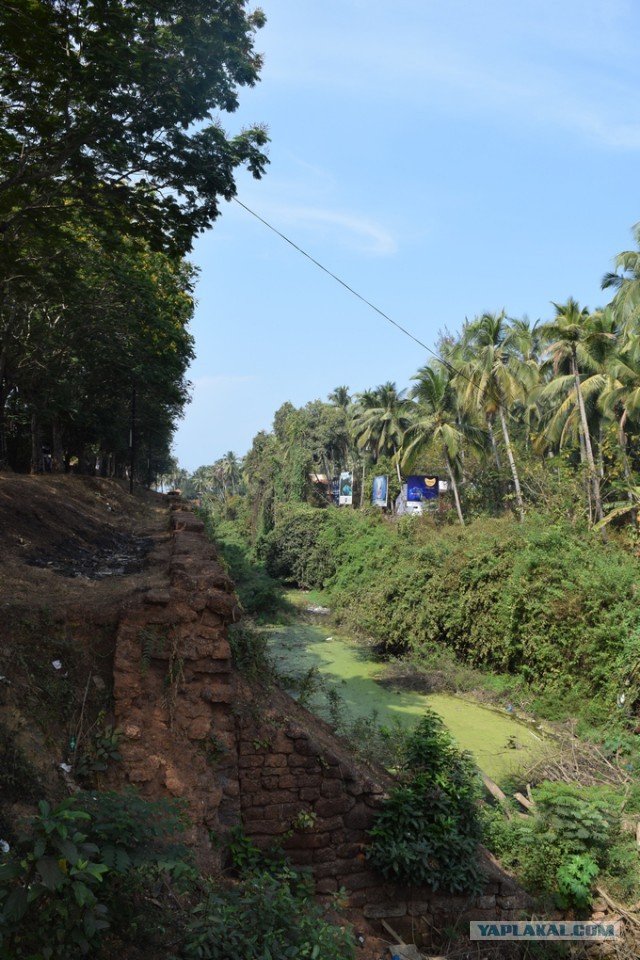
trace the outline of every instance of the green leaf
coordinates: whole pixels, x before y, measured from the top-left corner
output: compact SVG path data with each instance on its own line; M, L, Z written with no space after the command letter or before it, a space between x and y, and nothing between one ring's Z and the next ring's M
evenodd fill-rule
M95 903L95 897L93 893L86 884L81 881L72 881L72 888L75 899L79 906L84 906Z
M62 839L58 845L58 848L69 863L74 864L77 862L79 855L76 845L69 839Z
M36 867L44 885L51 890L55 890L62 886L66 878L59 866L57 859L52 857L43 857L36 862Z
M8 920L15 923L24 917L27 907L27 889L24 887L18 887L13 889L3 906L2 915Z
M23 873L23 871L19 864L10 862L0 865L0 883L13 879Z

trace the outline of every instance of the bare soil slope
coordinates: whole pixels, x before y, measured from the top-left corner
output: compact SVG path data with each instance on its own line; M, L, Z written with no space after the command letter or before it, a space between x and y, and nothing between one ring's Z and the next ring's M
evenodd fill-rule
M95 478L66 476L22 476L0 473L0 608L24 603L29 607L41 605L58 607L69 602L94 604L97 597L118 599L136 586L129 577L143 570L143 558L153 538L165 533L168 527L168 503L166 497L145 491L130 495L122 483Z
M3 805L28 804L43 794L52 797L65 794L59 764L70 759L71 739L86 741L98 723L108 722L115 637L122 609L141 592L163 583L167 574L161 546L169 541L169 500L164 496L143 491L130 496L124 484L100 479L68 476L29 477L2 473L0 477L0 836L2 832Z

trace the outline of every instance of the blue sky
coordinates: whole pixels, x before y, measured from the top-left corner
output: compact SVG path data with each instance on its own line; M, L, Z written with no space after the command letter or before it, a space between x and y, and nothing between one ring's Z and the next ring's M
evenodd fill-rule
M634 0L393 0L262 0L267 22L255 45L266 57L260 85L241 92L241 109L220 119L230 134L254 122L266 123L271 137L269 172L260 182L243 173L238 178L238 198L431 348L441 330L458 331L466 317L504 308L510 317L549 318L556 303L571 296L592 309L609 301L599 284L617 252L633 248L632 225L640 219L640 206L634 194L640 167L640 5ZM286 400L299 407L345 383L356 393L389 380L404 388L429 355L233 202L224 204L221 218L196 242L191 260L200 268L197 311L192 326L198 356L190 371L193 398L176 433L174 449L181 466L192 471L231 450L242 457L258 430L271 428L274 412Z

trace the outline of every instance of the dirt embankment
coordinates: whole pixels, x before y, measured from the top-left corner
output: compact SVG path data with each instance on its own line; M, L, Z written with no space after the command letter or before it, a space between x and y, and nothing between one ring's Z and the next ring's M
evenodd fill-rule
M141 593L164 581L163 544L169 544L169 498L142 490L131 496L122 483L94 478L59 476L28 477L1 473L0 478L0 800L6 804L27 804L43 794L53 797L64 792L59 765L69 758L69 744L101 714L108 715L113 677L113 659L117 629L123 608ZM3 815L0 807L0 835Z
M168 499L145 490L130 496L121 483L101 479L65 476L32 477L0 474L0 603L2 607L24 604L29 608L40 605L56 608L69 602L85 603L92 609L97 599L119 598L137 586L135 581L122 575L142 572L142 560L152 538L167 533Z

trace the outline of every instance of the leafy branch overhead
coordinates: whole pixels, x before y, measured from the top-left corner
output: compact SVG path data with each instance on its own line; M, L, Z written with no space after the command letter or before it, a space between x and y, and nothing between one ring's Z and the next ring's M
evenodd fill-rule
M90 0L43 2L16 0L0 5L0 215L3 231L13 237L35 210L70 201L142 231L157 244L185 253L194 235L217 217L219 197L229 199L235 194L234 170L245 164L257 178L265 171L267 131L259 124L230 138L221 127L215 111L233 112L238 107L238 88L256 84L262 60L253 47L255 33L265 22L261 11L247 12L245 0L179 3L126 0L107 4Z

